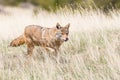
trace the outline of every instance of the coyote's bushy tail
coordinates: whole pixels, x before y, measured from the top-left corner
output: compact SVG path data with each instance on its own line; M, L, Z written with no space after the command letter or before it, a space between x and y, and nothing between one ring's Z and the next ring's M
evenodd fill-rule
M25 39L24 35L22 35L12 41L10 44L10 46L14 47L19 46L25 43Z

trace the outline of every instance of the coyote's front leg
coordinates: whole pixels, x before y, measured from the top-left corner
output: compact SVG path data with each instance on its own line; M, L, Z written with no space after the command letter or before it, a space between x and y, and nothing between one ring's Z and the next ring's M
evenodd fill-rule
M57 49L49 47L45 47L45 48L49 53L50 51L49 56L52 54L54 56L58 56L58 53L59 49Z

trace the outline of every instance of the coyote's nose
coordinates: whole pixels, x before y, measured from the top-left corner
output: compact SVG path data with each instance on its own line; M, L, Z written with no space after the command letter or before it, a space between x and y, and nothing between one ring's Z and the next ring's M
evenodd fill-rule
M63 41L68 41L70 39L67 38Z

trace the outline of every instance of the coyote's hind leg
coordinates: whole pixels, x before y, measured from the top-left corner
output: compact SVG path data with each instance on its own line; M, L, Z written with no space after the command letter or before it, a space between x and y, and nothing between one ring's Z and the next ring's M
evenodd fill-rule
M28 45L27 43L27 55L32 56L34 47L34 45L29 43Z

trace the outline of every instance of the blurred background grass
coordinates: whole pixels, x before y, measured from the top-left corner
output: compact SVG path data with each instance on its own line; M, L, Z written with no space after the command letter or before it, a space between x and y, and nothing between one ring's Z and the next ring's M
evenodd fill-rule
M80 7L85 8L92 8L94 9L99 8L104 11L105 11L105 12L110 10L111 9L120 9L120 0L0 0L0 4L2 5L17 6L27 7L31 5L34 6L38 7L42 7L42 8L47 10L50 11L55 11L60 8L62 7L63 9L66 5L72 8L74 10Z

